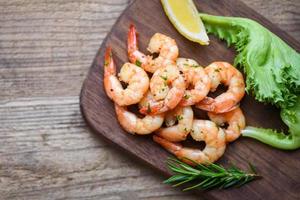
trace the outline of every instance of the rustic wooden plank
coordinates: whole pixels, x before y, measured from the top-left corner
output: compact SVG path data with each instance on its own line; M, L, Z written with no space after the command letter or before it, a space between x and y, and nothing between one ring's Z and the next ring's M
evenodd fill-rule
M0 1L1 14L0 43L1 50L0 55L0 73L1 77L0 82L1 92L0 99L57 95L61 96L78 95L80 90L81 84L98 47L118 16L128 4L129 1L122 0L109 3L105 1L63 1L32 1L29 3L25 1L18 0L14 1ZM39 73L42 71L48 73Z
M112 103L103 90L103 82L104 54L107 46L112 47L113 57L116 62L117 69L120 69L123 63L127 61L127 48L126 37L130 23L135 24L139 35L139 46L141 51L145 52L149 38L157 31L168 35L175 39L180 51L180 56L192 58L198 61L200 65L205 66L216 60L222 60L232 63L235 53L232 49L228 49L224 43L219 41L215 37L211 37L211 44L207 47L200 48L198 44L190 42L181 36L170 23L162 9L159 0L154 1L136 1L128 8L125 11L116 23L100 48L83 86L80 103L83 115L90 127L96 132L101 135L115 146L118 146L129 153L134 155L163 174L170 175L170 172L166 168L164 160L171 155L166 151L152 141L149 137L133 136L127 133L119 124L115 116L115 111ZM244 167L248 165L248 162L255 163L260 170L264 177L263 179L240 188L231 189L230 192L222 190L213 191L202 193L207 197L211 199L261 199L266 198L270 193L272 199L297 199L299 196L297 189L298 180L300 176L294 172L300 170L299 151L289 152L278 151L273 149L256 141L251 140L244 138L240 138L237 142L227 145L227 149L224 155L218 162L225 165L229 162L235 162ZM288 43L298 51L300 51L300 43L241 2L232 0L219 1L203 0L196 3L200 11L204 11L210 14L230 16L240 16L254 19L264 25ZM253 97L246 95L241 103L241 107L244 112L248 125L270 128L284 129L285 127L279 118L279 111L274 108L256 102ZM273 169L275 165L279 169ZM155 16L151 15L155 12Z
M130 2L126 0L66 0L62 1L56 0L12 0L8 1L0 0L0 140L0 199L134 199L146 199L150 200L159 199L200 199L161 184L163 179L152 170L130 157L108 145L90 131L84 123L79 112L78 97L82 82L97 50L116 19ZM242 0L247 4L287 31L299 41L300 37L299 22L299 0L256 0L250 1ZM135 173L141 176L137 181L133 175Z
M31 199L41 199L41 192L48 199L103 199L125 199L131 197L135 199L147 199L164 197L179 198L187 195L178 190L172 189L165 185L158 184L163 179L141 164L136 164L117 150L110 147L95 135L90 133L84 123L79 110L77 96L70 97L36 98L25 98L0 102L0 124L4 124L0 129L0 152L1 156L0 167L0 185L1 199L21 199L25 196Z
M0 88L3 93L0 95L0 99L23 97L30 97L59 95L59 96L79 94L81 84L86 74L88 68L99 46L119 14L127 5L129 1L115 1L111 3L87 1L30 1L30 3L20 0L12 1L0 1L0 8L3 15L1 19L0 38L0 45L1 49L0 56ZM299 19L299 1L281 1L277 0L269 1L257 1L245 1L248 5L253 7L262 13L273 22L286 30L297 39L300 40ZM40 71L46 72L48 73L40 73Z
M254 9L259 13L260 13L269 20L288 33L292 36L299 41L300 39L300 11L299 9L300 5L300 1L289 1L271 0L267 1L255 0L253 1L241 0L250 7Z

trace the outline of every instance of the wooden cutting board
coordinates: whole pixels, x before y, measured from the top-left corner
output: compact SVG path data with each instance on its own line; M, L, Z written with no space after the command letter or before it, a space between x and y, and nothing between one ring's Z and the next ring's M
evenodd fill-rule
M211 42L209 46L201 46L186 39L177 32L170 23L163 11L162 7L159 0L146 1L136 0L127 8L117 21L98 51L82 88L80 100L81 109L84 117L89 126L97 133L101 135L115 146L120 148L124 151L132 154L151 166L159 172L169 177L170 173L166 167L165 162L166 158L172 156L154 142L151 136L134 136L127 133L120 127L116 119L112 101L106 95L103 88L103 57L106 46L111 46L113 50L113 56L119 68L124 62L128 61L126 48L128 27L130 23L135 24L139 33L139 39L140 49L144 52L151 36L156 32L160 32L170 36L175 39L179 47L181 57L185 57L192 58L198 61L201 65L205 66L214 61L220 60L227 61L232 63L235 55L235 50L226 48L226 44L211 36L210 35ZM215 190L199 193L211 199L300 199L300 151L282 151L274 149L255 140L245 138L241 138L235 142L228 145L225 154L218 162L224 165L230 163L234 163L246 170L249 161L254 164L263 178L246 185L240 188L236 188L225 190ZM233 0L200 0L195 2L199 11L211 14L229 16L238 16L250 18L256 20L278 35L298 51L300 50L300 44L284 32L241 2ZM278 110L271 106L261 104L257 102L251 97L247 95L242 101L241 106L245 114L248 125L276 128L279 129L286 129L285 125L281 122Z

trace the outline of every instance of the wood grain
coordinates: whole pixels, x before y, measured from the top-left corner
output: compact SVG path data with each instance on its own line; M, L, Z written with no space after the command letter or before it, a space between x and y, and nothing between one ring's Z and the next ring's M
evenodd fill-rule
M183 38L170 23L163 10L159 0L154 1L136 1L131 5L125 11L115 24L102 45L96 56L83 86L80 98L80 103L83 115L90 127L97 133L109 141L115 146L121 147L122 151L126 151L137 157L158 171L165 175L170 176L170 171L166 169L165 160L172 155L151 140L151 136L148 137L128 134L119 124L116 118L113 104L106 94L103 88L104 60L105 49L109 46L113 48L113 57L116 63L118 69L128 60L127 55L127 44L126 40L128 28L131 23L135 24L139 34L139 46L142 52L145 52L149 39L155 32L160 32L170 36L175 39L180 51L180 56L196 59L200 65L205 66L216 60L222 60L232 63L235 53L233 49L228 49L226 45L215 38L211 36L211 45L200 48L198 44L189 41ZM204 192L202 195L212 199L261 199L266 198L270 193L272 199L297 199L300 195L298 190L300 175L294 172L300 170L300 162L298 158L300 155L300 151L286 152L274 150L267 146L249 139L241 138L236 142L227 146L227 150L223 156L218 162L225 165L229 162L237 162L239 166L247 166L248 162L255 163L263 175L263 179L237 189ZM260 22L287 42L298 51L300 51L300 44L294 39L244 4L238 1L203 0L196 3L200 11L205 11L206 13L225 16L240 16L254 19ZM248 125L260 127L283 129L285 127L279 118L279 111L269 106L257 102L250 96L246 95L241 103L241 107L244 112ZM284 170L274 170L274 166ZM252 194L254 190L256 194Z
M92 133L86 126L80 115L78 97L82 82L85 76L97 50L116 19L131 1L124 0L99 1L83 0L67 0L63 1L53 0L0 0L0 134L0 199L134 199L199 199L199 196L194 196L161 184L163 178L154 171L136 160L106 144L103 140ZM299 14L300 6L298 0L279 0L263 1L259 0L249 1L243 1L286 31L300 41Z

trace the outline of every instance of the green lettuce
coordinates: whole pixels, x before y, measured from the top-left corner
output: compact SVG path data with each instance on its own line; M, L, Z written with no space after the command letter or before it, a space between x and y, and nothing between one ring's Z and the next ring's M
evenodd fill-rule
M284 122L289 128L289 135L282 134L270 129L251 127L247 127L243 132L243 136L251 137L259 140L274 147L282 149L296 149L300 147L300 58L300 54L288 45L277 36L255 21L245 18L216 16L205 14L199 14L204 23L208 33L212 33L221 39L225 40L229 46L234 45L238 54L235 59L234 65L240 67L246 75L246 88L247 92L254 95L257 101L274 104L281 109L281 117Z

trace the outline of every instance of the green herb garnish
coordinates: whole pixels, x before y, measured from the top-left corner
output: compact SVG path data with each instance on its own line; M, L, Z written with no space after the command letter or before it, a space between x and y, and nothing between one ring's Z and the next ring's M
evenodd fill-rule
M142 63L138 60L136 60L135 65L139 67L143 66L142 65Z
M177 121L179 121L183 119L183 116L181 115L177 115L176 118Z
M170 170L176 174L163 182L167 184L171 184L176 187L190 182L191 186L184 188L183 191L195 189L200 189L204 190L217 188L222 189L226 189L232 187L239 187L261 176L256 174L255 167L251 164L249 164L249 172L245 172L239 169L235 166L232 166L226 170L223 166L211 163L207 165L198 164L194 167L190 166L183 162L172 158L168 158L167 164Z
M165 81L167 81L168 77L166 76L161 75L160 77Z
M221 68L218 68L213 71L217 72L220 72L221 70Z
M182 97L187 100L188 99L192 96L186 94Z
M184 131L186 132L190 132L185 126Z
M150 104L148 103L147 109L147 113L151 113L152 112Z
M108 61L104 61L104 67L107 67L109 63Z

